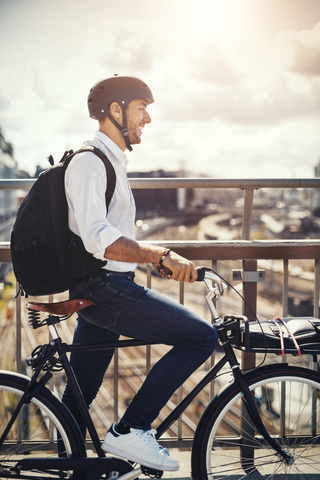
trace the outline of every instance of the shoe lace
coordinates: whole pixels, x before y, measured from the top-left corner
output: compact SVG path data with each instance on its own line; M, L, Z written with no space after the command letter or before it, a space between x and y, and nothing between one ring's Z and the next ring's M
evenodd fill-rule
M168 450L159 444L156 439L156 435L157 431L154 429L149 430L143 431L143 435L145 435L148 439L148 443L153 445L158 451L163 453L169 455L169 454Z

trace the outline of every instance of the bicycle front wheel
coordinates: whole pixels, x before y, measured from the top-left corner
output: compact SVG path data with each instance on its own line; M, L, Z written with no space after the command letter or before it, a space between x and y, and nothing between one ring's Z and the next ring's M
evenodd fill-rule
M207 408L202 417L194 437L192 453L192 479L197 480L220 480L233 479L240 480L245 478L265 480L269 479L278 480L315 480L320 478L320 377L318 373L308 369L280 365L262 367L244 376L253 395L262 420L269 434L278 441L281 448L292 455L293 463L289 465L272 449L257 431L244 406L243 395L238 386L233 384L220 394Z
M0 478L21 478L18 476L23 474L23 478L56 478L67 478L72 472L50 471L50 473L34 471L19 471L18 465L20 460L24 457L33 455L42 458L52 456L85 456L86 452L79 429L70 413L58 399L46 388L42 386L28 404L23 405L22 409L0 448ZM9 372L0 372L0 437L2 436L28 383L27 377Z

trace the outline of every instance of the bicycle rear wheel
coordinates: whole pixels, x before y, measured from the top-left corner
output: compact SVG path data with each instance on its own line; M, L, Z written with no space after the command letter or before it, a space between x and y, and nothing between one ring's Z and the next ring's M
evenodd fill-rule
M320 377L318 373L308 369L280 365L262 367L245 376L249 387L254 397L263 422L269 434L277 440L283 449L292 454L294 461L290 466L270 447L256 430L244 407L241 390L234 383L224 391L208 406L199 423L194 439L192 453L192 479L197 480L221 480L234 479L239 480L246 478L264 480L270 479L277 480L318 480L320 475Z
M35 395L29 403L23 406L17 419L14 423L4 443L0 448L0 478L19 478L19 474L16 470L17 463L24 457L33 455L42 458L52 456L86 456L85 447L79 430L72 416L66 407L46 388L42 387ZM28 383L27 377L9 372L0 372L0 438L3 433ZM50 473L35 471L30 472L22 471L23 478L47 478L65 478L71 475L71 472L51 471ZM60 436L58 453L58 431Z

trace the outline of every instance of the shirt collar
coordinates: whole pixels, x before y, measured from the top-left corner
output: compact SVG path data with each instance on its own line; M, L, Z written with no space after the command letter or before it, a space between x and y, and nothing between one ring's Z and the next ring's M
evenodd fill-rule
M95 138L99 143L101 142L114 156L120 163L122 166L126 167L128 163L128 160L126 154L120 149L116 143L112 141L109 137L100 131L96 131Z

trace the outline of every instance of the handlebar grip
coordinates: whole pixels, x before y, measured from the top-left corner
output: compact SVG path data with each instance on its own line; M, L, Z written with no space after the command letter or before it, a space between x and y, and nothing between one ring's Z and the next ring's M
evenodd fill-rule
M196 268L198 275L198 277L196 281L203 281L205 277L205 273L212 270L211 268L202 266L203 267L198 267Z

